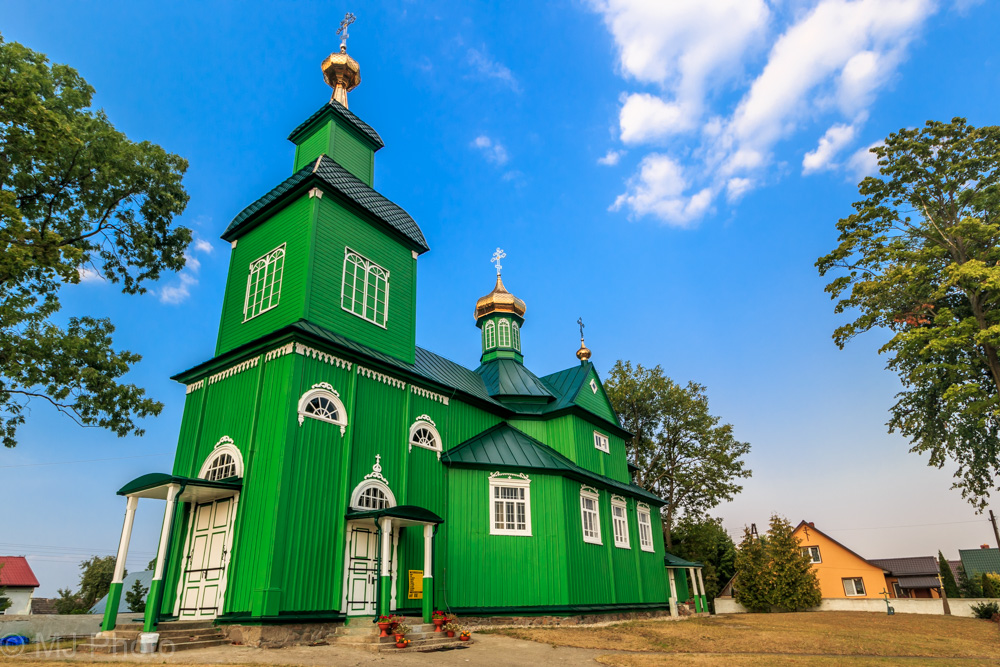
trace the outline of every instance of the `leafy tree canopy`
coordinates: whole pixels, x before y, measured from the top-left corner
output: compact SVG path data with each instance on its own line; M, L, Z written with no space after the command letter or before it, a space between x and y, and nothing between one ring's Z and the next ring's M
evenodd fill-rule
M12 602L9 598L5 597L6 587L0 586L0 613L1 615L4 611L12 606ZM4 565L5 564L0 564L0 570Z
M704 567L702 574L709 603L713 604L721 589L735 574L736 545L722 525L721 518L711 518L696 520L691 517L683 517L672 531L672 554L690 561L703 563Z
M705 387L693 382L684 387L665 376L659 365L651 369L618 360L603 385L625 429L634 434L628 448L628 460L638 468L634 482L665 499L667 504L662 508L664 531L668 548L672 547L671 529L682 516L696 519L721 503L731 499L743 489L737 480L752 476L743 459L750 449L750 444L736 440L731 424L719 424L720 418L710 414Z
M144 612L146 605L146 600L149 590L143 585L139 579L136 578L131 589L125 592L125 599L130 612Z
M174 225L174 218L183 211L189 198L180 183L188 162L149 142L133 142L114 128L103 111L90 109L94 91L72 67L49 63L45 56L0 36L0 204L0 437L6 447L15 447L17 428L24 423L31 399L47 402L83 425L104 427L121 436L144 433L135 420L160 413L163 405L146 397L143 388L117 381L141 358L137 354L112 348L112 322L92 317L70 317L63 326L52 320L60 307L59 292L64 285L80 283L82 275L93 275L120 285L126 294L141 293L165 271L180 271L191 235L188 229Z
M816 262L821 276L836 275L826 288L836 302L836 313L850 312L854 320L836 329L833 338L840 347L857 335L876 328L888 330L893 336L879 351L888 355L887 367L897 373L904 387L891 411L888 427L910 439L912 453L928 453L930 466L943 467L948 460L955 469L954 487L981 512L1000 473L1000 298L1000 127L973 128L961 117L947 123L928 121L923 128L899 130L871 151L879 157L879 176L865 178L858 187L862 199L854 204L855 212L838 222L839 246Z

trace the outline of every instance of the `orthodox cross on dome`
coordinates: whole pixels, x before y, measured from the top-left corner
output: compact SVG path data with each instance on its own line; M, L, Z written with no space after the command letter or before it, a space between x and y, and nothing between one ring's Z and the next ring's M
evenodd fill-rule
M500 262L502 259L506 257L506 253L498 247L492 256L491 263L495 263L498 277L501 273L502 266Z
M579 317L577 322L579 326L581 338L582 341L584 338L584 331L585 325L581 317L580 319Z
M356 20L356 16L352 12L347 12L344 18L341 22L337 31L337 34L341 36L342 40L341 45L341 51L346 53L346 44L349 36L348 31L349 26L353 24Z

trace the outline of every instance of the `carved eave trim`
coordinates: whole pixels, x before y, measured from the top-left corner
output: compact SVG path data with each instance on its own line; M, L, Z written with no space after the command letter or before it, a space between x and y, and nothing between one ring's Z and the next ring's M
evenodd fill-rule
M328 353L320 351L300 343L295 343L295 352L301 355L321 361L337 367L346 369L347 371L351 370L353 364L345 360Z
M257 366L260 363L261 357L257 356L242 362L216 374L209 376L208 383L210 385Z
M381 382L401 390L405 390L407 385L405 382L357 364L357 371L359 375Z
M205 383L205 379L203 379L186 386L186 394L190 394L203 388Z
M627 499L617 494L611 494L611 502L620 504L627 505Z
M294 348L294 343L290 343L274 349L266 353L264 361L269 362L293 352Z
M415 385L411 385L411 392L417 395L441 403L446 406L449 405L449 399L448 397L422 388Z

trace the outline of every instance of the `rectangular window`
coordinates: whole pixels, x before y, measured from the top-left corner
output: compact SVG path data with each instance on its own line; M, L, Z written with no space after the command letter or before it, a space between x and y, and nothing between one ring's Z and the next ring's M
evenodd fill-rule
M651 517L649 507L643 504L639 504L637 509L638 523L640 535L640 546L643 551L654 551L651 522Z
M904 595L897 581L892 583L894 592L894 596L897 598L909 597L909 595Z
M820 550L818 546L807 546L800 549L801 553L809 558L811 563L817 564L822 563L820 554Z
M345 247L345 254L342 293L342 308L366 320L384 328L387 322L387 308L389 284L389 272L379 265Z
M491 513L490 534L495 535L516 535L531 536L530 491L530 480L511 476L508 478L490 478Z
M862 578L843 578L843 585L845 593L848 597L865 596L866 592Z
M583 487L581 490L581 510L583 541L599 545L602 544L600 526L599 509L599 497L597 492L589 487Z
M250 263L246 292L244 310L244 322L277 306L279 301L282 279L285 254L285 244L282 245Z
M613 525L614 542L616 547L630 549L630 544L627 515L627 505L624 499L613 496L611 501Z
M606 453L610 453L609 440L607 436L595 431L594 434L594 442L595 448Z

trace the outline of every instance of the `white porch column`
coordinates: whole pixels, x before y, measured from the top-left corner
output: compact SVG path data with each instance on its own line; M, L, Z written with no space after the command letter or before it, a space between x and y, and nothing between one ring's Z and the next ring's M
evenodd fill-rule
M697 573L699 584L701 590L701 594L703 598L703 606L705 607L705 611L707 611L707 597L704 583L703 578L703 568L698 568Z
M390 610L391 589L392 585L390 563L392 551L392 540L390 536L392 529L392 517L382 517L379 522L380 532L380 573L377 611L378 615L388 615Z
M678 602L674 568L667 568L670 593L670 601L669 599L671 616L674 617L678 616L677 604Z
M122 532L114 570L112 583L123 583L125 571L125 565L138 499L136 496L128 496L124 523Z
M423 526L424 546L424 560L423 581L422 604L423 619L425 623L431 622L434 608L434 603L433 596L434 592L433 581L433 538L435 526L427 524Z
M147 602L144 617L144 632L155 632L163 597L163 585L162 581L169 544L171 536L177 501L181 488L179 484L173 483L167 486L166 504L164 514L153 577L147 596Z

